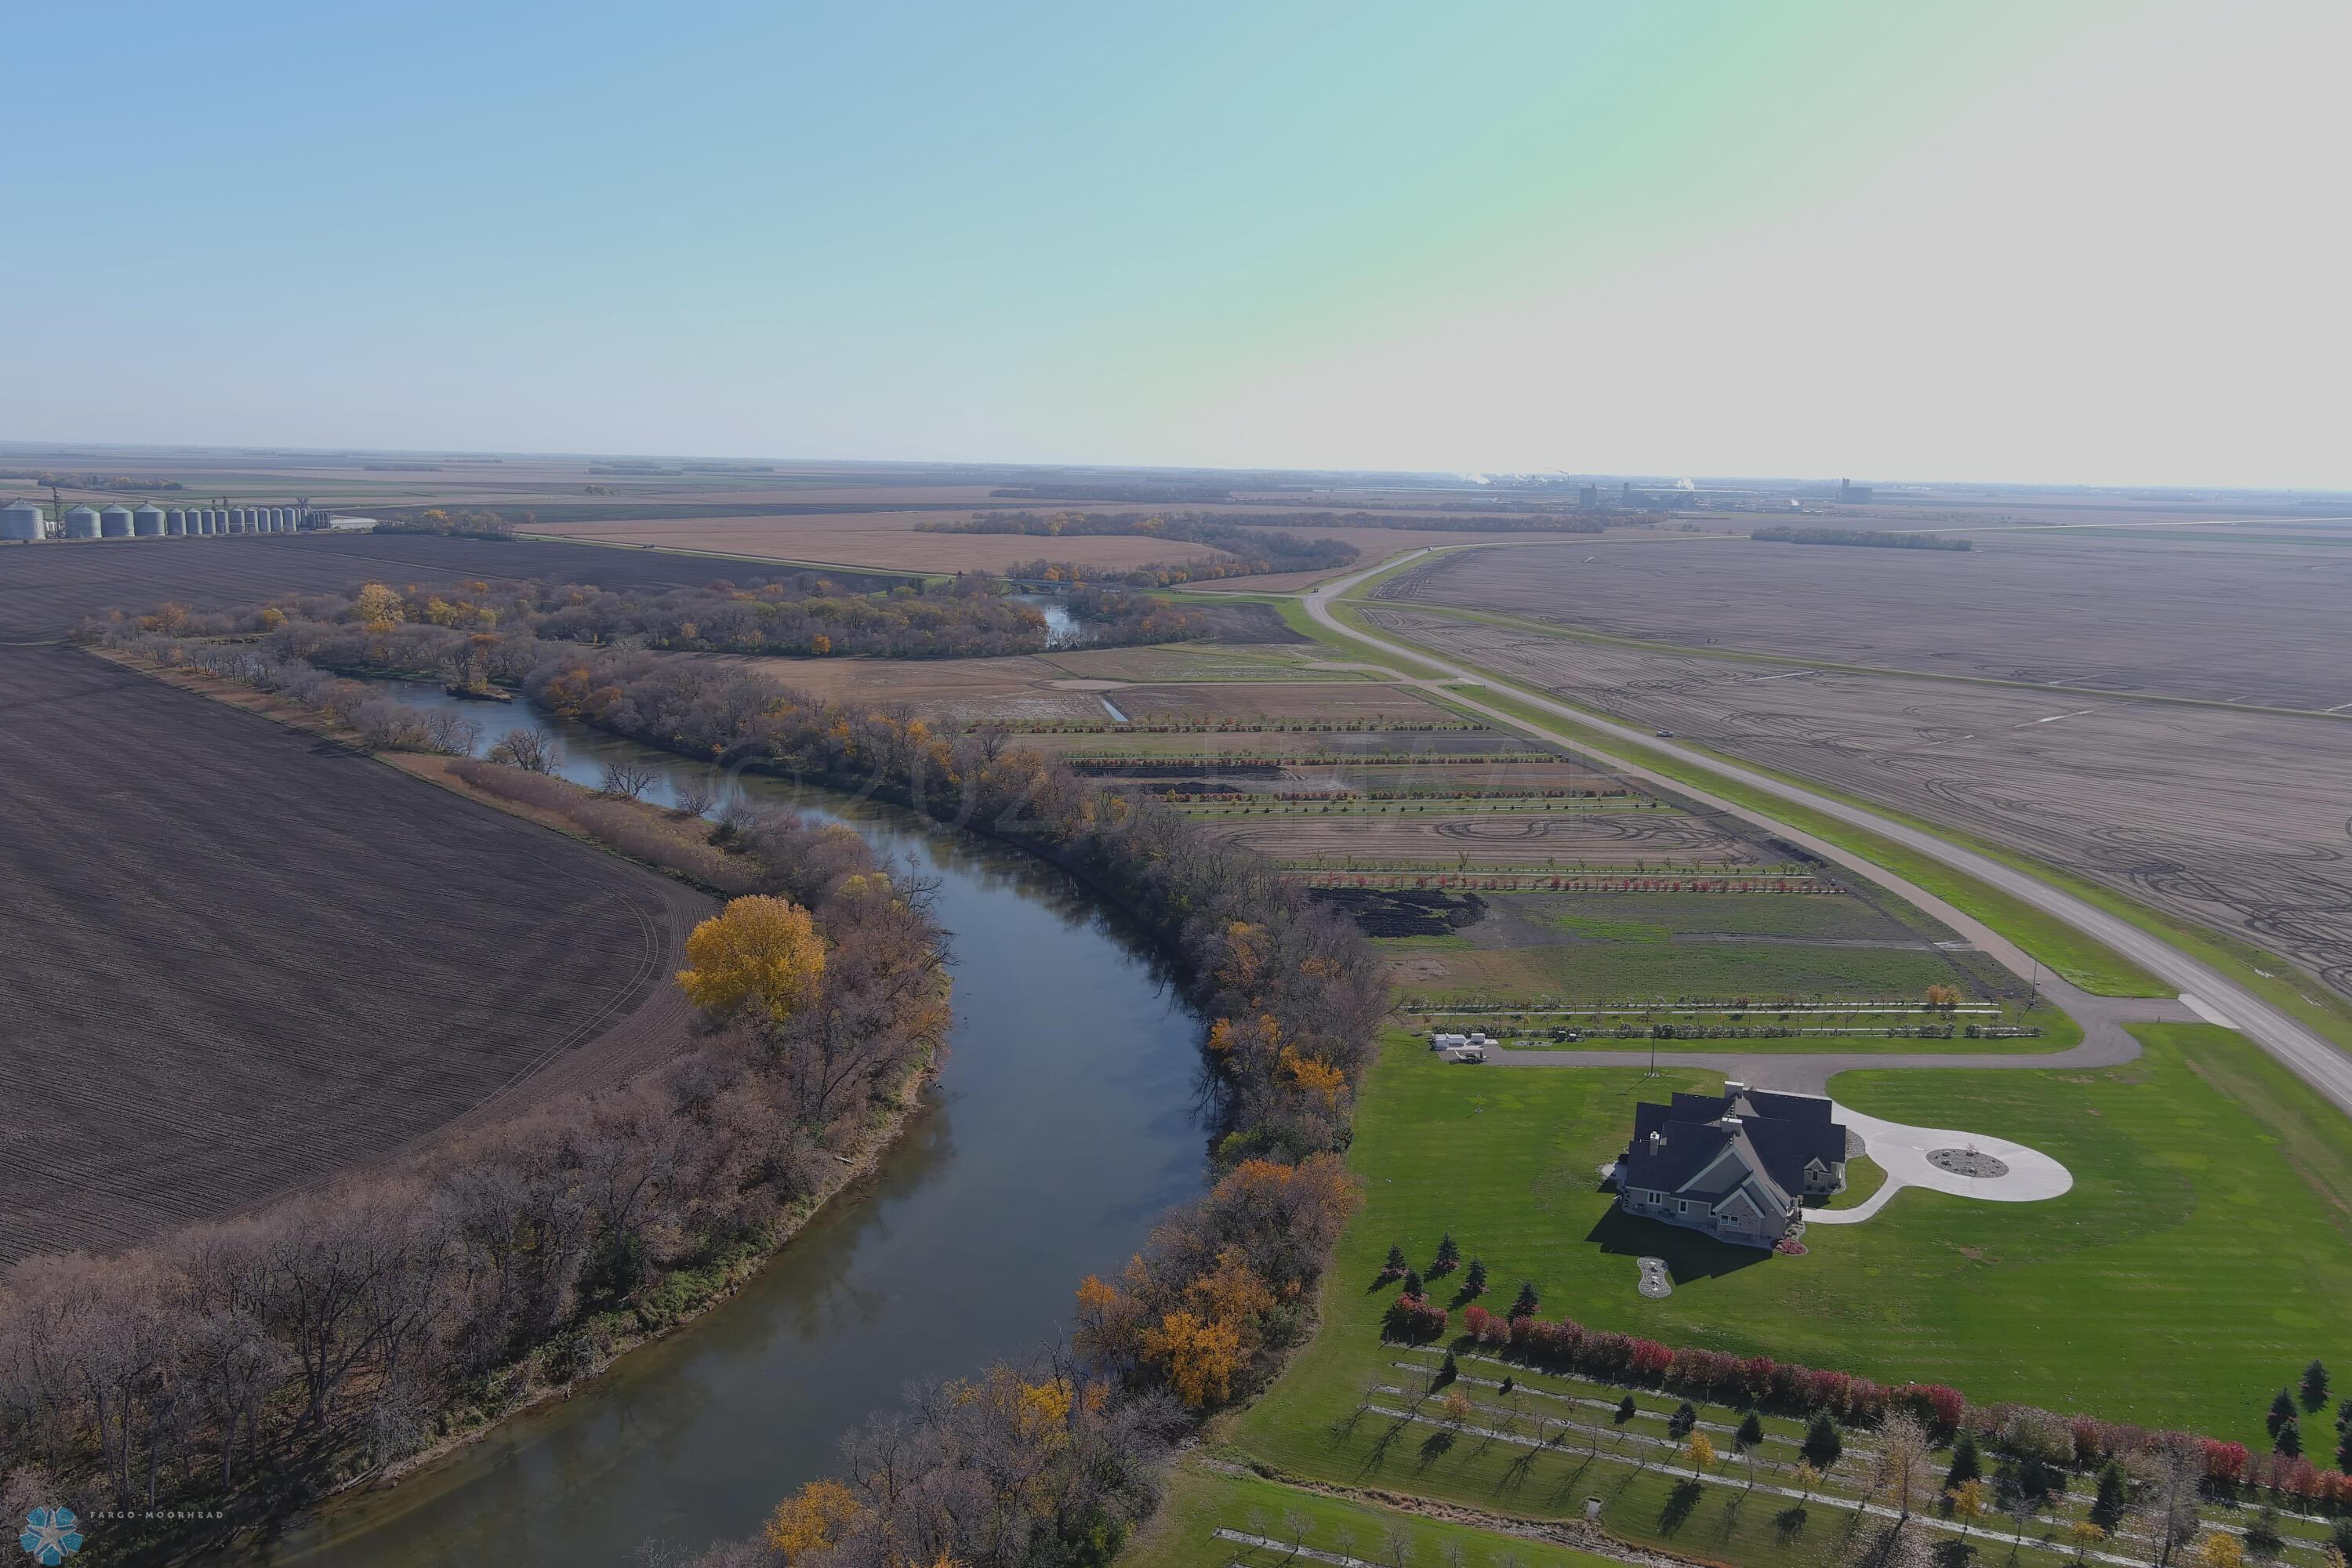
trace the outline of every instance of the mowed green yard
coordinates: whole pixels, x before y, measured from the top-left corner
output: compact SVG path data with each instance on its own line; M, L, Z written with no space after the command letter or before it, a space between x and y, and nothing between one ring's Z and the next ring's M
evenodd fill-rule
M1391 1241L1423 1267L1444 1232L1487 1263L1497 1311L1527 1279L1541 1292L1541 1312L1645 1335L1906 1381L1948 1382L1978 1402L2009 1400L2202 1432L2265 1447L2261 1418L2270 1394L2315 1356L2352 1370L2352 1333L2336 1307L2352 1297L2352 1127L2237 1034L2200 1026L2144 1026L2142 1060L2109 1071L1868 1071L1843 1075L1832 1087L1843 1103L1892 1120L2009 1136L2050 1152L2075 1173L2074 1190L2047 1203L2000 1205L1909 1189L1863 1226L1811 1228L1808 1257L1775 1258L1615 1215L1596 1171L1622 1147L1636 1100L1719 1084L1696 1072L1447 1067L1400 1035L1366 1079L1352 1163L1366 1182L1367 1206L1342 1240L1326 1290L1319 1336L1234 1430L1240 1452L1289 1472L1373 1485L1333 1433L1358 1402L1367 1371L1383 1361L1378 1320L1395 1289L1371 1287ZM1636 1257L1666 1257L1677 1289L1663 1302L1637 1296Z
M1481 949L1470 937L1452 935L1391 939L1382 949L1438 959L1425 978L1410 971L1398 983L1406 993L1436 1000L1495 997L1593 1002L1689 996L1774 999L1921 999L1931 984L1969 985L1946 960L1934 952L1900 949L1730 941L1695 942L1599 938L1553 944Z

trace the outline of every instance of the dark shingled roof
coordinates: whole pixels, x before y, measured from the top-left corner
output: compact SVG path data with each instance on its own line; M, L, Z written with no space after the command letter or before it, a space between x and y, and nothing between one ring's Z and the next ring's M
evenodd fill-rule
M1676 1194L1714 1205L1738 1186L1738 1182L1711 1182L1714 1191L1679 1191L1732 1146L1785 1207L1793 1207L1791 1194L1803 1190L1805 1166L1815 1159L1832 1167L1846 1155L1846 1130L1832 1119L1832 1103L1824 1097L1743 1089L1719 1097L1675 1093L1668 1105L1637 1103L1633 1135L1624 1153L1621 1184ZM1724 1125L1725 1116L1738 1117L1737 1124ZM1664 1135L1654 1146L1652 1134Z

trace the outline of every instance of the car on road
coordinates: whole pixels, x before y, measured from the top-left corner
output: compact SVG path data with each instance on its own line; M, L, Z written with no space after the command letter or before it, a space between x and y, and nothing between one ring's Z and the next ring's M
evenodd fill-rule
M1670 729L1662 728L1655 731L1656 736L1664 738L1672 738L1675 732Z

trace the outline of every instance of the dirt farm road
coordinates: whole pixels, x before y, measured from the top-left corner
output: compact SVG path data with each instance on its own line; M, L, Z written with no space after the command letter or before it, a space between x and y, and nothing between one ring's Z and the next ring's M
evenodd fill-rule
M1403 563L1437 553L1494 546L1474 544L1409 552L1301 594L1302 607L1319 626L1349 641L1441 672L1439 679L1412 680L1506 727L1586 752L1623 773L1757 825L1839 865L1859 871L1937 917L2022 977L2037 965L2018 945L1935 895L1846 849L1480 700L1454 682L1507 687L1515 701L1559 716L1590 731L1614 737L1892 840L2012 896L2115 950L2180 991L2177 1012L2158 1002L2099 998L2043 984L2085 1027L2084 1045L2053 1056L1986 1058L1879 1056L1853 1066L1999 1065L2019 1067L2091 1064L2089 1054L2112 1052L2125 1018L2195 1016L2238 1027L2340 1109L2352 1115L2352 1059L2282 1011L2174 945L2032 875L1898 821L1580 710L1535 691L1455 664L1423 647L1393 642L1346 625L1334 615L1331 605L1370 579ZM1787 1085L1812 1058L1753 1055L1736 1058L1742 1073L1761 1082L1776 1059ZM1508 1052L1513 1060L1600 1066L1621 1053Z

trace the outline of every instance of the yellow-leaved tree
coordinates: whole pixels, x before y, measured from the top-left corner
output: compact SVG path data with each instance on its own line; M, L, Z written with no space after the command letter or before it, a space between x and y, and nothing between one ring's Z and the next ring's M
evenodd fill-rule
M813 994L824 969L824 947L808 910L784 898L751 896L730 900L719 915L700 922L688 937L686 950L690 967L677 973L677 981L696 1007L716 1017L744 1014L772 1022L789 1016Z
M767 1542L790 1559L835 1545L844 1531L866 1510L850 1489L839 1482L822 1479L809 1482L777 1506L765 1530Z

